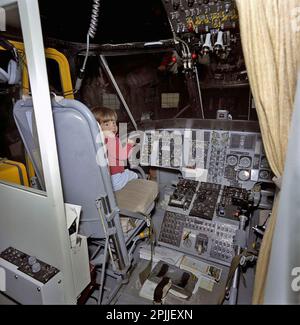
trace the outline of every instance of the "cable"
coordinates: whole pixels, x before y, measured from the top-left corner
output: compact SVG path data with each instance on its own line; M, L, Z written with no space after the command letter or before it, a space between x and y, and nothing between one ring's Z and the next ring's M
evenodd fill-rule
M87 34L87 39L86 43L87 45L86 52L83 65L80 71L83 73L84 73L86 66L87 61L89 54L89 44L90 46L89 41L90 36L91 35Z
M90 38L94 38L96 34L97 30L98 21L100 6L100 0L93 0L93 4L91 17L89 29L87 35L86 48L86 52L82 68L81 67L80 72L75 85L75 89L74 93L78 92L80 90L82 83L89 54L90 40Z
M88 31L88 35L92 38L94 38L97 30L98 20L100 4L100 0L94 0L92 11L91 19L90 24L89 30Z

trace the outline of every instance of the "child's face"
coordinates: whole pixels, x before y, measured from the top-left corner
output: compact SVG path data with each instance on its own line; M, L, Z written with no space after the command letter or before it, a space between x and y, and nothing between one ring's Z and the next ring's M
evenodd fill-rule
M107 121L100 123L102 130L103 131L109 131L114 133L115 134L117 133L118 129L117 125L116 120L111 120Z

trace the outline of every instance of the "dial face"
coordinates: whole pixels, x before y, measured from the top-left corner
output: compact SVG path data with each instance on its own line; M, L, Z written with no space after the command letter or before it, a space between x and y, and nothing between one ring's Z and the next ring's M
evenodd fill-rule
M266 170L261 170L259 174L259 178L265 180L269 179L270 177L270 172Z
M241 157L239 164L241 167L246 168L250 168L251 166L252 161L250 157Z
M260 167L263 168L269 168L269 164L266 157L262 157L261 159L261 163Z
M240 172L239 170L238 177L241 181L246 181L250 179L250 172L247 170L241 170Z
M238 157L233 155L229 155L231 156L228 156L227 161L228 165L232 166L236 166L238 162Z

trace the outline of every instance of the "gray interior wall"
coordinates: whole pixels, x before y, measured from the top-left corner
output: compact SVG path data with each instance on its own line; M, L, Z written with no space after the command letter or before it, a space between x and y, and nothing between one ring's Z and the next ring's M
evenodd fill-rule
M36 256L39 259L54 266L63 272L64 270L64 258L61 242L59 236L58 224L52 213L51 201L47 197L44 192L33 190L29 190L20 186L15 186L4 183L0 183L0 204L1 208L0 227L0 252L11 246L27 254ZM68 236L66 228L66 236Z
M300 257L299 253L300 245L300 212L299 208L300 200L299 194L300 174L300 131L299 127L300 123L300 73L298 79L298 85L293 118L292 123L285 167L280 195L280 199L276 226L274 234L265 293L265 304L300 304L300 299L299 293L300 289ZM296 270L297 267L299 272L293 274Z

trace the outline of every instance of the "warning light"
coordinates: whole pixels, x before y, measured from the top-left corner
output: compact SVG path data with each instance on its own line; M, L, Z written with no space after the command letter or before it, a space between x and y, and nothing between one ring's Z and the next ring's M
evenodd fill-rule
M197 59L198 55L195 53L192 54L192 58L193 60Z
M172 62L175 63L177 62L177 60L176 56L173 56L172 58Z

